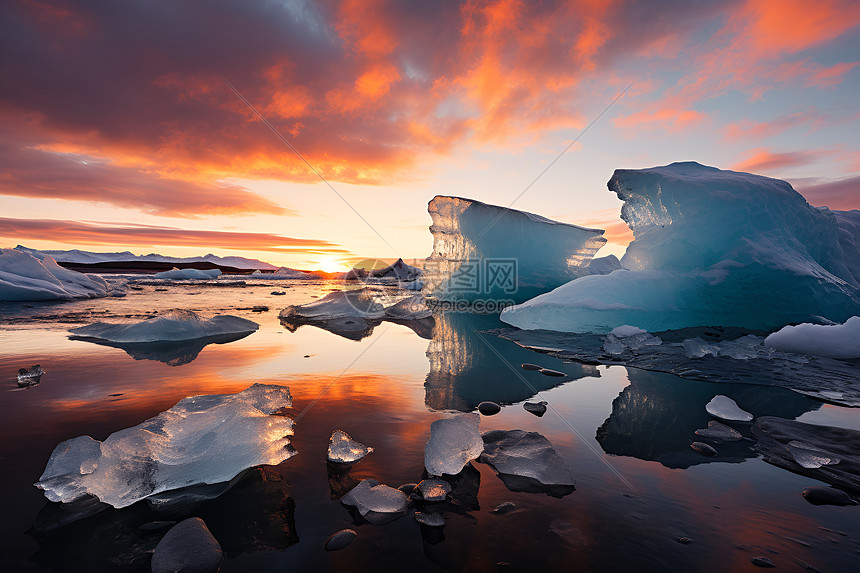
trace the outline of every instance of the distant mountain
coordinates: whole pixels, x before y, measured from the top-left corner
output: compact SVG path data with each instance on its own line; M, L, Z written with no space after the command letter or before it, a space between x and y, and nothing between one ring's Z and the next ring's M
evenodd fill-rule
M246 269L274 271L280 267L256 259L252 259L236 256L221 257L211 254L200 257L189 257L183 258L166 256L154 253L145 255L135 255L129 251L119 252L101 253L78 250L37 250L18 245L15 249L19 251L29 253L41 260L46 255L51 256L58 262L89 264L112 262L147 262L186 263L205 262L220 266L233 267L240 269Z

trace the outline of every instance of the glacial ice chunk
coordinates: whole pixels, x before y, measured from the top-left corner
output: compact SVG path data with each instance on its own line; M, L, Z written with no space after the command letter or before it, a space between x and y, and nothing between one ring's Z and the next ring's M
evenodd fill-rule
M341 502L346 505L355 507L361 516L366 517L371 513L401 515L406 512L407 504L407 497L403 492L380 483L372 478L363 480L345 495L341 498Z
M604 343L604 349L608 354L615 355L621 354L628 350L635 351L645 346L658 346L662 344L662 340L659 337L655 336L640 328L628 325L623 325L615 328L606 336Z
M170 270L156 273L151 277L155 279L178 280L186 280L190 279L197 280L206 280L215 279L223 273L218 269L205 269L186 268L182 269L174 268Z
M71 502L90 494L118 509L155 494L196 484L213 484L228 481L244 469L259 465L276 465L296 454L288 439L293 433L293 421L286 417L272 414L292 405L289 388L277 385L255 384L236 394L196 396L185 398L168 410L135 426L112 433L103 443L84 436L61 442L52 453L44 473L36 484L50 501Z
M323 321L349 317L351 318L380 319L385 315L385 307L374 299L369 289L359 289L361 290L338 291L330 293L321 299L307 304L290 306L282 310L279 315L279 319L313 321Z
M574 486L574 478L565 460L557 453L548 439L536 432L527 432L518 429L509 431L497 430L484 433L482 437L485 445L480 461L489 464L500 474L530 478L546 486Z
M616 170L607 186L624 201L621 217L631 228L635 237L621 261L623 268L605 275L583 276L525 303L504 309L501 320L522 329L543 329L571 332L607 332L620 324L633 324L651 332L699 326L732 326L771 331L789 323L807 322L818 316L840 322L860 313L860 284L855 274L860 255L843 228L860 220L828 210L811 207L787 182L755 175L721 170L691 162L639 170Z
M244 334L256 331L260 326L253 321L231 315L217 315L207 320L201 319L194 311L182 310L172 310L160 314L154 318L134 323L110 323L98 322L69 330L74 336L108 341L115 343L144 343L168 341L185 341L231 334Z
M479 457L484 449L484 443L479 432L480 416L476 413L469 413L434 421L431 425L431 435L425 446L425 466L427 471L431 476L452 475L459 473L468 462Z
M33 386L41 382L41 378L45 373L45 372L38 363L29 368L20 368L17 375L17 382L19 387Z
M395 304L385 308L384 313L385 318L391 320L399 320L403 321L410 320L420 320L432 317L432 312L427 306L425 297L421 294L417 294L399 301Z
M708 413L713 416L724 420L733 421L749 422L753 420L753 415L741 409L733 399L723 395L717 395L708 402L705 408Z
M589 264L594 254L607 241L602 237L603 231L555 221L533 214L458 197L436 196L427 207L433 221L430 230L434 239L433 252L425 262L425 291L442 300L512 300L520 302L538 294L546 292L575 278L589 273Z
M842 325L821 325L806 323L793 326L787 326L765 338L764 344L768 346L784 352L802 353L841 359L860 358L860 316L853 316Z
M88 275L64 268L57 264L53 258L46 255L41 260L29 253L3 247L0 251L0 302L65 300L95 298L121 294L120 292L112 292L105 281L98 276Z
M330 443L328 449L328 459L330 462L347 464L358 461L373 451L372 447L366 446L352 439L347 433L340 430L334 430L330 438Z

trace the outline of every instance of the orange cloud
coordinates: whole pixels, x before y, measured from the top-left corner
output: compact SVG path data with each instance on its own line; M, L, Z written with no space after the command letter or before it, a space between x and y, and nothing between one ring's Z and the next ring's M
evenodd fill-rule
M759 122L748 120L730 123L724 130L725 138L732 141L749 138L764 138L776 135L793 128L804 125L809 125L811 130L817 128L825 123L827 117L814 110L803 112L797 112L783 115L766 122Z
M78 221L37 219L21 219L0 217L0 236L18 240L50 240L59 242L94 245L128 245L152 247L161 246L180 247L184 246L203 247L215 249L248 250L284 252L350 253L334 243L322 240L293 238L267 233L252 233L212 231L141 225L102 225Z
M810 204L818 206L826 206L832 209L843 210L860 209L860 175L846 178L834 180L815 180L793 181L792 186L805 197Z
M775 153L765 148L757 148L746 152L747 158L732 166L731 169L735 171L754 172L752 173L766 172L798 166L806 165L816 161L823 152L817 151L807 151Z

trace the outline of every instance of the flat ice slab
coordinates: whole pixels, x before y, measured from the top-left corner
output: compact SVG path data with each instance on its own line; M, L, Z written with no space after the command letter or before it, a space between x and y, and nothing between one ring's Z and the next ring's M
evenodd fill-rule
M603 230L585 228L548 219L538 215L458 197L436 196L427 206L433 222L430 229L434 239L432 255L425 261L424 275L425 291L443 300L511 300L518 302L555 288L576 277L591 273L589 266L593 256L606 241L602 236Z
M607 186L624 202L620 215L633 231L635 239L620 262L623 268L604 275L583 276L522 304L504 309L501 320L522 329L542 329L572 332L605 332L625 323L653 332L696 326L732 326L771 331L790 323L808 322L819 316L839 323L860 312L860 276L856 276L860 254L850 229L860 228L860 212L834 212L813 207L786 182L746 173L725 171L691 162L639 170L616 170Z
M288 306L279 313L279 319L298 319L308 321L323 321L349 317L353 317L369 319L380 319L385 315L384 306L375 300L368 289L331 292L321 299L307 304Z
M113 433L103 442L82 436L61 442L54 450L42 475L36 484L50 501L71 502L90 494L118 509L155 494L196 484L213 484L228 481L244 469L262 464L275 465L296 454L288 439L293 433L293 421L289 418L272 414L291 405L291 394L286 386L256 384L237 394L195 396L183 399L170 409L133 427Z
M717 395L711 399L705 407L706 411L711 415L718 418L729 421L735 421L748 422L752 421L754 416L752 414L741 409L735 401L728 397L723 395Z
M852 316L844 324L830 325L822 325L807 323L791 326L787 326L765 338L764 344L781 351L807 354L842 359L860 358L860 316Z
M433 476L440 476L444 474L453 475L459 473L468 462L479 457L485 448L479 430L480 416L476 413L459 415L434 421L431 425L431 435L425 446L425 466L428 473Z
M363 480L345 495L341 498L341 502L346 505L355 507L361 516L366 517L371 513L380 514L401 515L406 512L407 504L407 496L399 490L380 483L372 479Z
M174 310L160 314L154 318L136 323L106 323L100 322L68 330L75 336L103 340L116 343L143 343L169 341L183 341L232 334L241 334L254 332L260 327L257 323L240 317L229 315L218 315L207 320L201 319L195 312L184 310Z
M98 276L84 274L61 267L49 256L40 259L27 252L5 248L0 250L0 302L67 300L103 297L122 293L117 291L111 292L106 282Z
M844 489L852 490L855 494L860 493L860 432L843 428L808 424L776 417L763 416L757 419L751 430L757 441L755 448L767 462L791 471L814 478Z

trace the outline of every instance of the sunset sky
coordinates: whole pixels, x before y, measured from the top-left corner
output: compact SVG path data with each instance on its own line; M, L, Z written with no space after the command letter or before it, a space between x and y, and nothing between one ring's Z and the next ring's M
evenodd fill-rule
M432 247L426 203L437 194L462 196L508 206L627 86L632 86L513 207L567 222L607 229L608 244L599 254L622 254L631 235L619 216L620 202L605 186L614 169L648 167L687 160L789 180L813 205L860 209L860 2L850 0L658 1L423 1L199 0L95 1L7 0L0 15L0 246L190 255L242 255L292 267L333 269L339 264L372 257L424 258ZM228 86L232 85L335 189L326 185Z

